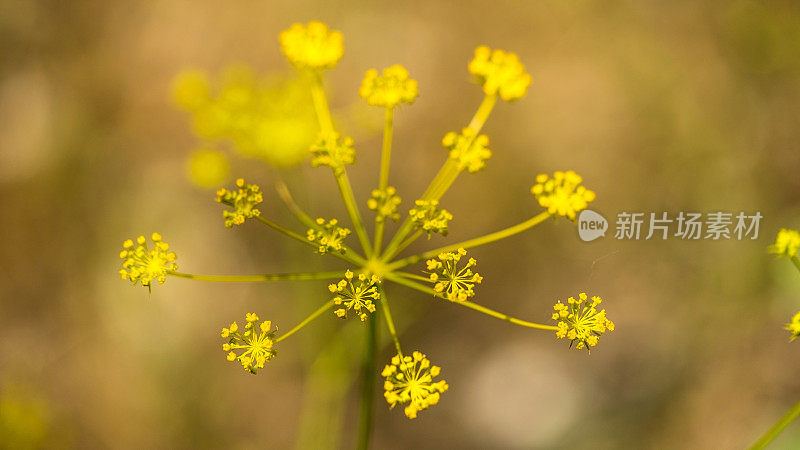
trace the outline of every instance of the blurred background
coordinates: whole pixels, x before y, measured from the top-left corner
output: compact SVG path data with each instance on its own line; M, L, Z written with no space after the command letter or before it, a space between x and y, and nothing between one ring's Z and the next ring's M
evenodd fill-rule
M740 448L751 443L800 398L798 345L782 327L800 307L800 275L790 263L765 253L780 227L800 227L800 4L788 1L560 1L364 2L360 1L230 2L168 0L159 2L41 1L0 3L0 218L0 448L333 448L353 446L362 327L323 317L280 346L280 356L253 377L225 360L218 329L252 310L286 330L327 299L326 281L243 285L172 279L148 292L118 279L121 241L157 230L177 253L181 272L240 274L341 269L340 261L316 256L256 222L226 230L213 191L199 187L242 176L265 187L264 215L302 232L271 187L282 179L313 216L346 218L329 171L291 163L201 139L190 115L178 108L170 90L177 74L192 68L220 80L231 66L246 64L290 112L270 111L276 145L303 146L302 121L280 122L307 114L301 94L284 100L293 74L279 50L277 34L296 21L323 20L345 35L345 56L327 78L331 104L340 127L355 138L359 162L349 172L361 206L377 182L382 111L365 106L356 94L365 70L401 62L419 82L420 98L397 113L391 180L407 204L420 195L445 158L440 137L467 124L483 95L465 68L480 43L516 52L535 80L526 97L512 104L500 102L485 128L495 152L484 173L462 175L441 202L454 214L450 237L419 241L408 253L484 234L525 220L540 210L529 192L536 173L575 169L599 197L592 207L613 221L618 212L760 211L764 217L757 241L618 241L610 235L589 244L579 240L574 225L562 219L473 252L484 279L477 302L528 320L547 321L554 301L584 291L600 296L616 327L589 356L546 333L522 328L394 286L388 287L405 347L426 352L451 386L440 403L411 422L376 394L374 448ZM229 167L208 179L190 178L190 166L223 159ZM795 423L775 443L775 449L800 447L800 423ZM391 358L391 346L381 348L380 364Z

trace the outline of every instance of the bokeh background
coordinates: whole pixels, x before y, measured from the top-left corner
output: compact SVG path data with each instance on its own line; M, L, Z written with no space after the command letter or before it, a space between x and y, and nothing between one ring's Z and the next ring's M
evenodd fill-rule
M790 1L493 1L429 2L363 1L227 2L169 0L156 2L42 1L0 3L0 330L0 448L350 448L354 435L362 328L323 317L280 346L280 356L254 377L225 361L218 329L251 310L287 329L328 298L324 282L246 285L171 280L151 292L118 279L121 240L158 230L178 253L182 272L231 274L339 268L338 261L318 257L257 223L226 230L212 191L198 188L187 179L187 156L203 144L169 94L175 75L189 67L217 74L232 64L245 63L257 73L280 77L291 73L277 45L277 34L295 21L323 20L345 34L345 57L327 79L331 102L343 130L356 138L359 162L349 173L361 205L376 182L382 111L363 106L356 93L365 69L402 63L420 83L420 98L397 113L392 181L407 203L421 193L444 159L441 136L466 124L483 96L465 69L475 47L481 43L517 52L535 81L527 96L514 104L499 103L485 128L495 153L484 173L462 176L442 201L454 215L449 243L514 224L540 211L528 191L537 173L574 168L598 194L594 208L612 219L619 212L760 211L764 216L757 241L619 241L610 237L583 244L569 221L560 220L473 252L484 280L476 301L529 320L547 321L553 301L585 290L600 296L617 327L590 355L570 349L550 333L520 328L401 288L389 287L405 347L422 349L440 367L451 388L437 405L411 422L376 395L374 448L740 448L752 442L800 397L798 346L781 327L800 306L800 276L787 260L777 260L764 251L780 227L800 227L800 5ZM281 170L223 149L230 156L231 172L265 186L264 214L301 231L270 186L282 178L312 215L345 217L328 171L307 166ZM775 449L800 447L800 422L777 439ZM438 236L411 249L446 243ZM391 357L391 346L383 346L379 362Z

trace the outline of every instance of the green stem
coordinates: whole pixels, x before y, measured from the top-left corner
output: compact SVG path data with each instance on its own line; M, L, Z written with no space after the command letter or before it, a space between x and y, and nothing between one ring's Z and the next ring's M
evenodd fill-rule
M320 315L333 306L334 302L332 299L325 304L307 317L296 326L286 333L276 339L275 342L276 343L280 342L286 339L301 329Z
M320 72L314 72L311 76L311 86L312 98L320 128L323 133L329 133L334 131L334 129L326 95L323 86L322 77Z
M759 450L764 448L778 435L794 420L800 415L800 402L798 402L776 423L757 441L750 447L750 450Z
M393 126L394 108L386 108L381 160L379 182L379 189L384 193L388 185L389 173L391 157L391 150L393 130ZM376 224L373 249L373 255L379 255L383 241L386 217L376 216Z
M443 196L461 172L456 161L448 157L444 164L429 185L422 197L423 200L438 200ZM475 136L477 136L487 120L497 100L497 95L486 95L483 100L468 126L475 132ZM392 255L397 253L396 249L406 237L413 227L413 221L407 216L384 253L382 260L387 261L386 255ZM470 141L467 145L471 145Z
M391 255L387 255L387 261L394 257L396 255L400 253L406 248L419 238L425 232L422 230L417 230L417 231L396 247L396 248Z
M381 286L380 290L381 296L381 300L380 300L384 314L385 320L391 336L395 345L398 354L402 359L402 352L401 347L394 323L390 310L388 303L387 298L384 291Z
M368 321L365 338L364 357L362 368L362 382L359 412L359 427L357 448L361 450L368 450L372 429L372 421L374 406L374 396L375 392L377 357L376 353L377 341L377 318L373 316Z
M456 250L459 248L472 248L500 240L522 232L539 224L548 219L551 215L545 211L524 222L497 232L469 240L436 249L417 255L412 256L395 262L388 266L389 270L393 270L405 267L418 261L434 257L441 253Z
M797 257L799 256L794 256L790 258L792 259L791 260L794 264L796 268L800 271L800 258Z
M501 313L474 303L469 301L452 301L452 303L466 307L485 314L508 322L517 325L530 328L545 330L557 330L556 326L546 325L523 320ZM408 280L390 273L386 278L397 283L434 296L446 300L441 294L436 292L432 288L420 284L414 281Z
M295 202L286 184L282 181L278 181L275 185L276 190L279 196L286 206L301 223L309 228L318 228L318 226L313 219L304 212Z
M318 245L307 239L307 237L300 235L274 222L259 215L256 219L270 227L296 240L316 249L318 248ZM328 252L327 255L331 255L348 262L357 265L362 265L365 263L365 259L348 248L346 248L346 252L342 254L335 252Z
M394 271L393 274L402 277L423 282L427 282L426 283L431 281L429 277L426 277L410 273L397 271Z
M202 281L223 282L258 282L281 281L320 280L333 279L337 279L344 276L345 271L312 272L304 273L285 273L258 275L244 275L238 276L216 275L200 275L169 271L166 275L182 278Z
M363 250L368 257L371 255L371 248L367 234L357 206L355 200L353 192L346 172L343 167L341 171L334 171L335 177L344 203L354 227L355 231Z

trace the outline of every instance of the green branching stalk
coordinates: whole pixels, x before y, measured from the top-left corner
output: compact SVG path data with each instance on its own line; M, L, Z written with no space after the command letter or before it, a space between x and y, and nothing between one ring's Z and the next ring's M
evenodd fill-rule
M201 281L222 282L260 282L283 281L323 280L339 279L344 276L345 271L312 272L304 273L285 273L258 275L197 275L171 271L166 273L170 276Z

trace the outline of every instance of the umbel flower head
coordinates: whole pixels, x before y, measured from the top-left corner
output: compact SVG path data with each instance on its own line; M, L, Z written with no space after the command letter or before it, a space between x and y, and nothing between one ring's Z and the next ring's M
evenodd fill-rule
M442 140L442 145L449 150L449 154L450 158L458 162L458 166L460 170L466 169L471 173L475 173L485 168L486 164L485 161L492 156L491 150L487 147L489 144L489 138L484 134L476 136L475 130L468 127L462 129L462 133L451 132L447 133Z
M258 185L246 184L244 179L240 178L236 180L237 190L232 191L222 188L217 191L217 202L233 207L234 211L223 211L223 216L225 220L225 226L230 228L234 225L241 225L246 219L256 217L260 215L260 211L255 207L263 201L263 196Z
M337 295L334 298L334 303L338 308L333 311L337 317L344 318L349 310L357 315L362 322L368 318L368 313L372 313L376 310L373 300L378 300L380 296L378 289L381 280L376 275L368 276L364 273L360 273L356 278L353 273L349 270L345 272L345 278L341 280L336 284L330 284L328 287L330 292Z
M239 329L237 322L233 322L228 328L222 328L221 337L230 339L221 347L227 354L227 361L238 361L246 371L255 374L258 369L262 369L267 361L275 357L277 353L273 348L276 330L270 330L271 326L270 320L259 323L259 317L254 313L247 313L245 323L244 330Z
M438 200L416 200L414 208L409 211L414 226L426 232L429 239L432 233L437 233L447 237L448 231L448 222L453 219L453 215L446 210L437 208L439 204Z
M778 233L774 244L769 247L769 252L777 255L790 258L796 257L800 248L800 232L792 229L781 229Z
M168 271L175 271L178 267L175 261L177 257L175 253L169 251L169 245L162 240L161 234L153 232L151 236L153 243L153 248L149 249L144 236L137 237L135 242L130 239L123 241L123 249L119 255L122 260L122 268L119 272L122 279L129 279L134 285L137 281L150 288L152 280L157 280L161 285L165 282Z
M312 228L307 231L307 239L319 245L318 254L325 254L331 252L337 252L343 254L346 252L343 241L351 232L349 229L339 226L337 219L332 219L326 222L323 218L316 219L317 228Z
M483 90L486 95L493 95L498 94L504 101L512 101L523 97L531 83L531 77L526 71L516 54L497 49L493 50L486 46L478 46L475 51L474 57L469 64L468 69L470 73L474 75L479 83L483 86Z
M279 37L282 51L290 62L298 69L329 69L335 66L343 54L343 36L339 31L331 30L326 24L316 21L312 21L305 25L296 22L288 29L282 32Z
M542 207L546 208L550 214L555 214L566 217L574 221L577 213L586 208L595 198L595 193L581 185L583 178L571 170L566 172L556 171L552 178L546 174L541 174L537 176L535 185L530 190Z
M433 381L440 373L440 367L433 365L420 351L414 351L411 356L404 356L397 355L392 358L390 364L386 365L381 374L385 378L384 387L384 396L391 409L398 404L407 404L404 411L406 416L411 419L416 418L418 412L438 403L441 393L447 391L449 387L445 380Z
M385 189L374 189L371 194L371 198L367 201L368 208L376 212L376 220L383 221L387 218L389 218L394 221L398 221L400 219L400 215L397 211L399 206L401 203L401 198L398 196L394 187L389 186Z
M787 330L791 333L790 341L794 340L800 336L800 312L797 312L792 318L790 323L786 324L783 328Z
M392 108L403 102L411 105L418 95L418 85L416 80L411 79L407 70L400 65L394 65L385 69L381 76L376 69L371 69L367 71L365 77L359 90L359 95L366 100L369 105Z
M571 341L570 347L575 343L577 349L589 348L597 345L600 336L607 331L613 331L615 327L614 323L606 318L606 314L604 309L598 312L595 307L603 301L599 296L592 296L590 304L586 293L580 293L577 300L573 297L569 297L566 305L559 301L555 304L552 319L558 321L556 333L557 339L565 338Z
M319 136L318 140L311 146L312 157L311 162L312 167L327 166L338 173L347 165L352 165L355 161L355 151L353 147L353 140L349 137L342 138L339 133L333 132L326 133L322 132Z
M466 249L460 248L455 252L440 253L437 258L426 261L427 268L430 280L434 285L434 291L441 293L448 299L452 301L465 301L469 298L475 296L474 286L481 283L483 278L477 273L473 273L472 269L476 264L475 258L470 258L464 267L459 268L458 264L461 258L466 255Z

